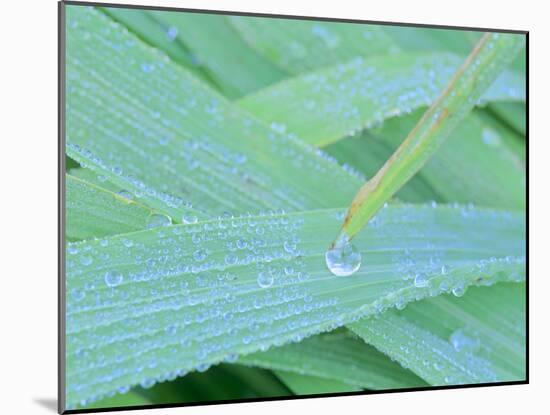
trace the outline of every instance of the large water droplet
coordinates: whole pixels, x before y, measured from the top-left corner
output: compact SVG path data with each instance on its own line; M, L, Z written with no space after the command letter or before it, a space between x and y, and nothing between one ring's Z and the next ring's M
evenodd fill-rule
M116 271L107 271L104 278L107 285L107 286L111 287L115 287L121 284L123 280L123 276L120 272Z
M348 276L353 274L361 267L361 254L349 241L347 235L344 235L339 238L332 249L328 250L325 254L326 265L333 274L337 276Z
M146 227L149 228L153 228L165 226L169 226L171 223L171 218L165 215L161 214L153 213L147 218L147 222Z
M274 281L274 278L270 273L263 271L258 274L257 281L258 285L262 288L268 288L272 286Z

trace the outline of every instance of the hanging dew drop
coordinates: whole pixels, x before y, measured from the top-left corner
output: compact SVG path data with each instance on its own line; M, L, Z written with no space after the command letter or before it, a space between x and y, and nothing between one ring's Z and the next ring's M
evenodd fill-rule
M344 234L343 236L339 237L332 249L328 250L325 254L325 260L328 268L335 276L349 276L355 273L361 267L361 255L357 248L350 243L348 237Z

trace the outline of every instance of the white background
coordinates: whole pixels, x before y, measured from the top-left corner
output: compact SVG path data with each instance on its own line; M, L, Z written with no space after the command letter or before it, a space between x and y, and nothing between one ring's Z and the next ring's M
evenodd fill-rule
M57 92L57 5L55 0L2 1L0 16L0 100L2 107L0 113L0 194L1 206L0 293L1 318L0 413L54 414L56 394L57 340L56 336L57 288L57 181ZM531 224L530 247L531 314L530 385L321 399L143 411L137 413L232 414L273 414L282 412L360 414L369 413L385 414L422 412L430 414L501 413L531 412L537 407L546 407L550 374L548 332L549 274L544 264L547 255L544 235L548 228L548 156L549 86L547 14L539 1L472 1L378 0L364 1L352 0L322 1L288 0L160 1L133 0L142 4L286 14L530 30L530 93L531 103L530 126L530 220Z

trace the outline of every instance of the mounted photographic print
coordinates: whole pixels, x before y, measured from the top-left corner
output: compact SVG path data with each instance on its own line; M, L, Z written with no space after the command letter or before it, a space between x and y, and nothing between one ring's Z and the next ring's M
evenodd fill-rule
M527 32L421 26L302 17L64 2L60 4L60 350L59 411L66 413L404 391L527 383L527 227Z

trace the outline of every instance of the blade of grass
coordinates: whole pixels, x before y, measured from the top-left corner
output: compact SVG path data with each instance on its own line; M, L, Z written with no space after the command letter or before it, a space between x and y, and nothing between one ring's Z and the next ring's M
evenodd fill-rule
M458 55L440 52L424 53L415 52L365 58L358 58L291 78L247 96L237 101L240 106L266 122L295 134L301 139L313 145L322 147L366 129L375 127L388 118L409 113L418 108L432 104L451 79L464 60ZM480 103L498 101L520 101L525 99L525 78L510 71L505 71L486 91Z
M526 370L525 284L509 283L500 283L490 287L471 287L463 298L446 295L410 304L402 311L390 311L377 318L362 320L348 326L366 341L420 376L432 385L466 384L525 380ZM457 291L457 295L462 295L464 291Z
M259 55L245 43L229 22L227 16L191 13L177 13L162 11L154 11L151 15L165 27L176 30L181 41L185 43L192 52L196 60L220 86L222 93L229 98L239 97L281 80L286 77L287 73Z
M146 229L149 218L156 213L149 208L130 199L127 193L117 194L70 175L66 175L66 237L71 240L105 236L120 233L124 233Z
M441 95L429 108L408 136L372 179L368 180L358 192L350 206L336 241L352 239L383 205L391 197L430 159L452 131L471 110L484 92L511 61L523 46L523 36L501 34L485 34L478 43Z
M82 400L94 400L121 387L160 380L168 376L180 376L190 370L203 370L231 355L241 355L293 341L346 324L360 316L382 312L393 305L402 305L440 292L458 285L486 284L524 274L524 217L520 214L458 207L396 206L383 209L377 217L377 224L359 235L356 242L367 264L351 278L337 278L327 270L323 260L326 245L341 221L342 210L334 210L217 220L189 225L178 225L70 244L67 261L67 402L73 406ZM434 286L417 287L413 282L414 272L424 272ZM491 262L484 260L493 256L500 259ZM452 271L442 273L443 264Z
M102 13L78 6L68 6L67 11L70 24L67 35L67 153L99 175L105 176L116 186L132 192L139 201L172 217L174 222L181 222L184 215L200 218L215 217L228 212L242 212L281 208L303 210L324 207L342 207L351 198L362 180L349 174L322 153L301 143L294 137L275 131L235 106L206 86L183 68L166 60L166 56L144 44ZM326 192L326 187L333 188L334 192ZM102 29L109 26L108 34Z
M373 25L364 25L335 22L325 22L289 19L260 18L241 16L228 16L231 23L249 45L269 60L287 72L295 74L339 62L345 61L358 56L367 56L395 52L399 50L389 36L385 34L379 26Z
M264 352L253 353L240 358L238 363L306 375L332 381L336 381L359 388L368 389L392 389L412 387L427 386L425 382L409 371L392 361L372 347L365 344L363 340L358 339L346 330L341 330L308 338L299 343L286 345Z
M477 109L465 118L449 136L446 141L420 171L396 193L396 197L404 201L425 203L432 200L441 203L472 203L479 206L502 207L513 209L521 209L525 207L526 177L524 159L524 139L497 121L483 110ZM345 163L358 170L367 177L373 177L391 155L400 146L402 140L422 116L423 110L417 110L411 114L387 120L380 128L366 131L358 136L350 137L328 146L325 150L343 164Z
M361 388L331 379L326 379L308 375L303 375L291 372L277 370L273 373L286 385L290 388L295 395L309 395L316 394L341 393L357 391L361 391Z

